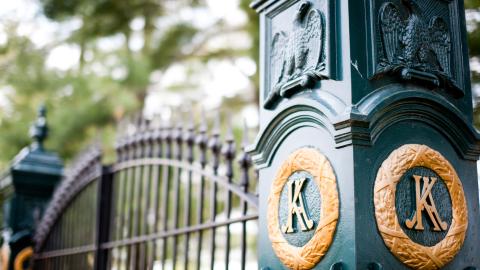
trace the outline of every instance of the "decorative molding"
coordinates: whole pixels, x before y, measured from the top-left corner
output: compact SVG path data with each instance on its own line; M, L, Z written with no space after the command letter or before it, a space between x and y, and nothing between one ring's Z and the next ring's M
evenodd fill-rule
M480 136L461 112L450 102L444 97L433 92L421 91L418 87L394 85L389 86L371 93L352 108L348 115L344 115L343 120L335 122L335 135L336 147L342 147L354 144L371 146L389 126L402 121L412 121L421 122L435 129L451 142L453 147L462 158L476 161L480 154Z
M268 2L270 0L256 0L252 2L251 2L249 6L251 8L257 10L257 12L259 12L258 8L262 6L264 4Z
M416 0L400 0L401 6L397 6L394 2L385 2L378 11L378 20L381 50L373 79L379 78L387 74L394 75L405 81L416 81L431 87L447 89L454 97L461 97L464 93L455 80L453 74L452 51L452 36L449 24L442 17L434 15L428 8L428 4L419 5ZM442 1L447 4L451 1Z
M283 141L288 136L294 131L303 127L312 127L326 130L331 134L333 139L336 132L333 123L337 122L338 115L345 111L346 105L338 98L326 92L317 92L322 97L317 100L310 97L298 98L282 107L278 108L279 113L274 116L274 118L268 120L268 125L264 127L260 130L254 143L248 147L247 151L251 156L254 163L258 169L264 168L270 165L273 155L278 147Z
M466 201L461 181L452 165L438 152L425 145L413 144L407 144L393 151L383 163L378 171L374 188L374 197L375 215L378 229L387 247L401 262L414 269L439 269L452 260L462 247L468 225L468 217ZM433 246L424 246L412 241L401 228L397 216L395 204L396 186L406 172L413 167L426 167L437 173L447 186L452 202L452 222L447 234L443 240Z
M309 1L302 1L298 6L292 24L292 28L285 31L279 31L273 34L270 46L270 81L269 90L264 102L264 108L271 109L281 98L287 98L299 91L313 87L316 81L327 77L321 72L325 70L325 30L326 26L324 13L314 7Z
M325 156L314 149L310 148L302 148L291 154L282 164L272 185L271 191L268 199L267 214L268 229L269 237L272 243L272 247L278 257L287 268L300 270L307 269L311 269L321 260L328 250L333 240L339 215L339 201L335 174L331 165ZM297 247L289 244L283 236L281 230L279 220L279 210L280 198L282 191L290 176L297 171L305 171L309 173L313 176L315 182L319 189L321 200L321 207L320 220L316 221L318 224L313 236L303 247Z
M258 169L269 167L273 154L284 139L296 129L304 127L313 127L323 129L329 132L335 142L335 147L340 148L352 145L359 145L372 146L388 127L402 121L416 121L432 127L449 140L456 151L462 158L469 160L476 161L480 155L480 136L461 112L444 97L433 92L425 91L420 91L415 87L407 87L395 85L372 92L356 105L350 108L333 96L328 96L326 92L321 91L317 93L323 95L320 99L300 98L278 109L279 113L267 121L267 125L260 130L254 143L247 150Z

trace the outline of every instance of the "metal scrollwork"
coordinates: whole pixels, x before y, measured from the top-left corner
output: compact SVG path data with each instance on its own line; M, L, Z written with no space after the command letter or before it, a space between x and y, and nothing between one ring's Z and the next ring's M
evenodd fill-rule
M392 2L388 2L382 5L379 11L379 21L381 37L381 43L383 47L383 56L378 63L376 73L374 77L379 77L385 74L395 74L408 81L415 80L428 84L435 87L441 87L450 90L453 95L458 96L462 95L462 91L457 85L452 76L451 60L452 44L450 32L447 22L441 17L429 15L427 11L421 9L415 0L401 0L402 8Z
M317 9L313 8L311 3L307 1L303 1L299 6L296 12L293 22L293 27L290 33L283 31L276 32L273 36L271 44L270 61L271 69L271 88L264 104L265 108L271 108L278 99L291 96L296 91L300 88L307 88L313 86L316 80L320 80L326 76L319 73L325 69L325 57L324 53L325 35L325 21L324 14Z

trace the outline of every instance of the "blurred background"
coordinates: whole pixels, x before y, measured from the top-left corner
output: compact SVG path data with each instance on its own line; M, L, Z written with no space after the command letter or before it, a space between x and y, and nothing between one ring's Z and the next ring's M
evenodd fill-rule
M222 113L223 118L233 118L229 121L242 126L242 119L246 119L247 126L254 129L258 124L258 17L248 6L250 0L54 0L15 0L1 2L0 15L0 168L5 168L11 158L24 146L30 143L27 130L36 117L35 110L44 103L49 111L48 120L52 130L46 143L46 148L58 152L66 162L94 138L100 139L108 150L114 140L116 123L123 117L141 109L145 115L159 115L163 118L170 118L172 111L203 110L208 114ZM480 125L480 51L480 0L465 0L470 50L476 126Z

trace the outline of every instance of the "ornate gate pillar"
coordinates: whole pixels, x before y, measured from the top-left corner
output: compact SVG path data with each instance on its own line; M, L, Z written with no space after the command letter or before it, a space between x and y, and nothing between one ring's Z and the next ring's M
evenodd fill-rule
M472 105L463 1L455 0L257 0L250 5L260 13L261 40L260 133L250 151L259 171L259 200L260 204L258 256L260 269L475 269L480 268L480 226L478 183L476 161L480 153L479 135L472 125Z
M33 235L53 192L56 185L61 179L63 172L63 164L57 154L46 150L42 144L48 135L48 128L46 120L46 109L42 106L39 110L38 117L30 129L30 134L33 140L32 144L22 149L13 160L9 169L0 179L0 202L3 208L2 217L2 246L0 252L0 269L7 270L32 269L31 261L33 254Z

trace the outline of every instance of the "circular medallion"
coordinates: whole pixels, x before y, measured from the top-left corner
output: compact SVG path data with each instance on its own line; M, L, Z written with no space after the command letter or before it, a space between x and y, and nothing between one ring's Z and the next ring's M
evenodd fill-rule
M462 184L452 165L438 152L424 145L412 144L407 144L393 151L383 163L378 171L375 183L374 194L375 215L378 229L387 247L398 259L408 266L415 269L439 269L453 259L463 244L468 224L468 214Z
M19 252L14 260L14 270L28 270L32 269L33 249L32 247L26 247Z
M318 263L325 254L332 242L339 214L339 201L335 175L329 162L324 155L311 148L302 148L291 154L281 166L272 184L272 188L268 200L268 208L267 213L269 237L275 252L284 265L291 269L311 269Z

